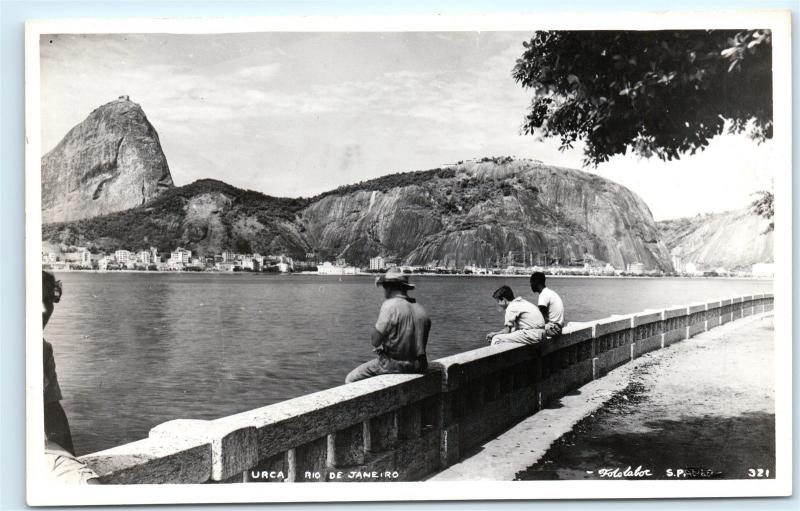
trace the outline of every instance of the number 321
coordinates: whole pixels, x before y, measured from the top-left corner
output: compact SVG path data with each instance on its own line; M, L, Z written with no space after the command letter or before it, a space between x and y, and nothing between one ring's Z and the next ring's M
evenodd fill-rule
M769 477L770 472L769 469L757 468L758 469L750 468L747 472L749 477L754 478L764 478Z

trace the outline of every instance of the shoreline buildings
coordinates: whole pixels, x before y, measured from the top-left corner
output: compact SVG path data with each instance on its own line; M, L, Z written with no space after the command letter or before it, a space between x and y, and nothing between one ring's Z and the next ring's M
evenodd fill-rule
M636 275L644 275L646 268L644 264L640 262L636 262L627 264L627 272Z
M326 261L321 264L317 266L317 275L354 275L358 273L358 268L352 266L340 265L336 265Z
M753 265L752 264L751 272L753 276L762 277L774 278L775 272L775 263L758 263Z
M599 261L590 256L583 257L582 264L561 265L557 264L531 266L514 264L506 266L487 266L467 261L461 268L452 263L440 264L433 262L423 266L406 265L391 256L378 256L370 258L363 266L354 265L341 256L332 261L295 260L285 255L240 254L226 249L220 254L206 254L202 256L194 256L191 250L181 247L171 250L166 260L162 260L156 247L146 249L130 250L120 248L108 253L97 251L92 252L86 247L73 247L42 251L41 262L44 268L61 271L82 270L196 271L289 273L298 272L340 276L382 272L394 266L409 274L443 274L485 276L527 275L535 271L542 271L549 275L600 276L652 276L675 275L694 277L740 277L773 278L775 273L774 262L757 263L745 268L726 269L719 267L700 268L698 264L688 261L682 255L672 254L673 273L648 269L644 263L638 261L627 264L624 270L615 269L611 264ZM309 252L306 256L318 256L316 252Z

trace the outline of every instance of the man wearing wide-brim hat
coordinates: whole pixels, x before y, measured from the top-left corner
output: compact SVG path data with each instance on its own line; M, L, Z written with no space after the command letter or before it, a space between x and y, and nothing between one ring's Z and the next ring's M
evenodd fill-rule
M407 292L416 287L409 282L408 276L394 266L376 279L376 286L382 287L386 299L382 305L370 340L378 357L357 367L347 375L346 382L348 383L383 374L404 373L423 373L427 367L426 346L431 325L431 321L425 310L415 299L408 296Z

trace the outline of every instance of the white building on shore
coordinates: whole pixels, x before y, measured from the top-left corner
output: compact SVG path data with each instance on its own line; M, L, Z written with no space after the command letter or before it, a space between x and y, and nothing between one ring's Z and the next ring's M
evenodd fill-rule
M386 268L385 263L385 259L380 256L370 258L369 265L370 270L382 270Z
M695 263L693 263L689 262L684 265L684 273L691 275L695 275L702 274L702 271L700 271Z
M475 275L485 275L489 274L489 270L487 268L478 266L473 264L474 265L465 265L463 269L465 273L471 273Z
M753 276L760 277L765 277L774 278L775 272L774 263L757 263L752 265L751 272Z
M142 250L144 251L140 251L137 255L137 258L140 263L144 265L150 265L152 261L151 257L152 255L150 251L148 251Z
M111 259L106 256L102 256L98 261L98 269L102 271L106 271L108 269L108 265L111 263Z
M181 269L185 266L189 265L191 258L191 251L178 247L175 251L171 252L170 258L168 262L169 267L177 269Z
M350 266L341 266L335 265L329 262L325 262L317 266L317 275L354 275L358 272L357 268Z
M635 262L627 264L627 272L631 273L635 275L640 275L644 274L646 268L644 264L640 262Z
M85 247L81 247L78 251L79 257L79 262L82 267L87 268L91 268L92 264L91 257L91 253Z
M127 265L130 260L132 259L132 255L130 251L126 250L117 250L114 255L116 262L122 265Z

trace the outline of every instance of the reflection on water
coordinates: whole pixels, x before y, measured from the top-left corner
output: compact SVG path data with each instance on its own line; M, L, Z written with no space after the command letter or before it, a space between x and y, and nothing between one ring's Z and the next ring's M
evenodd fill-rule
M83 454L145 437L152 426L176 418L212 419L342 384L347 371L372 357L369 339L383 296L370 277L281 276L252 274L155 274L119 273L97 274L59 273L65 292L44 334L54 347L58 373L77 451ZM721 279L620 279L552 278L547 283L563 297L568 321L586 321L614 314L751 293L772 292L772 281ZM429 347L430 359L484 346L484 333L501 327L502 319L490 295L498 287L507 283L516 293L534 300L526 278L414 277L417 289L412 292L427 309L433 322Z

